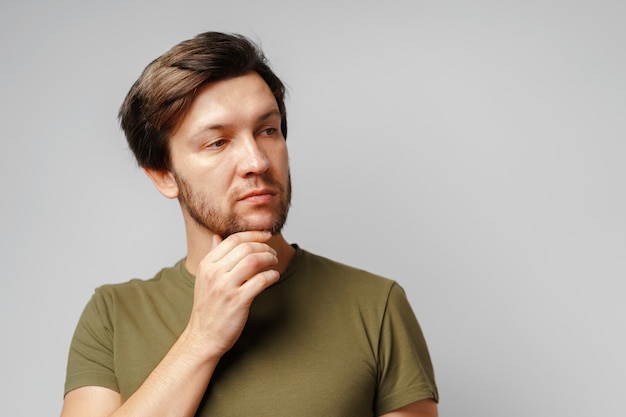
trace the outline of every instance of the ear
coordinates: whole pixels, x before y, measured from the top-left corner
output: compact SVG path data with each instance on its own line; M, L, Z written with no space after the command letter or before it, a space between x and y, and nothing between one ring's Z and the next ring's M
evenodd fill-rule
M176 181L173 174L169 171L164 171L147 168L144 167L143 170L148 176L161 194L170 199L177 198L179 194L179 189Z

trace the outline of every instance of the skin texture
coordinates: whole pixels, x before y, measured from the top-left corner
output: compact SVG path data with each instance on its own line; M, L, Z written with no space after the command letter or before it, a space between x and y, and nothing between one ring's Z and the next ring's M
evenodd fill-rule
M274 97L262 78L254 73L207 85L199 91L188 112L170 139L172 171L144 170L164 197L179 199L185 224L188 249L186 267L196 278L192 311L189 322L178 340L138 390L123 405L117 392L101 387L83 387L66 394L61 417L106 416L193 416L219 360L239 338L247 319L250 306L255 297L276 281L289 264L295 251L279 232L286 218L290 197L290 185L287 146L280 129L280 114ZM422 400L385 415L389 417L414 416L437 416L437 407L433 400Z

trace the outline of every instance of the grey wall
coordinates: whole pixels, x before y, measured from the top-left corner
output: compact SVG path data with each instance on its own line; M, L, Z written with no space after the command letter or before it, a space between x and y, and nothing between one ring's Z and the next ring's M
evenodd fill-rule
M209 29L239 32L260 39L275 69L289 85L290 146L295 195L286 237L308 249L396 279L405 287L426 334L437 370L442 416L623 416L626 384L624 281L626 274L626 129L625 125L626 95L626 3L617 0L309 2L269 1L138 1L100 2L35 0L0 4L0 124L2 189L0 253L4 274L0 281L2 414L11 417L57 415L61 407L66 351L78 316L96 285L152 275L184 255L184 237L177 203L163 199L134 164L116 122L116 112L128 88L146 64L178 41Z

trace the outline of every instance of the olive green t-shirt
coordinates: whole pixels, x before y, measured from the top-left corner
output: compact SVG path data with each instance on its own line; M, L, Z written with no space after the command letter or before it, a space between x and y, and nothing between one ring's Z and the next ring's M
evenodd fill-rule
M421 330L402 289L393 281L314 255L297 247L296 256L277 284L267 289L254 300L244 331L235 345L221 360L210 382L196 416L237 416L306 417L335 416L358 417L379 415L424 398L438 398L431 362ZM190 315L193 298L194 278L181 261L172 267L163 269L151 280L132 280L126 283L99 287L82 314L73 338L69 355L65 392L84 386L102 386L118 391L124 401L134 393L171 347L184 328Z

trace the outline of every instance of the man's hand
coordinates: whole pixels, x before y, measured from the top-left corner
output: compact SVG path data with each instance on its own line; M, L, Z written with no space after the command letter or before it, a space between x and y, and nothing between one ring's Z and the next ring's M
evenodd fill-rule
M196 274L193 309L187 330L192 341L198 344L198 348L208 354L220 357L230 349L239 337L247 320L250 306L255 297L269 286L278 281L280 273L270 268L278 263L277 252L266 243L271 237L270 232L248 231L231 235L225 241L215 235L212 244L212 249L199 264Z

